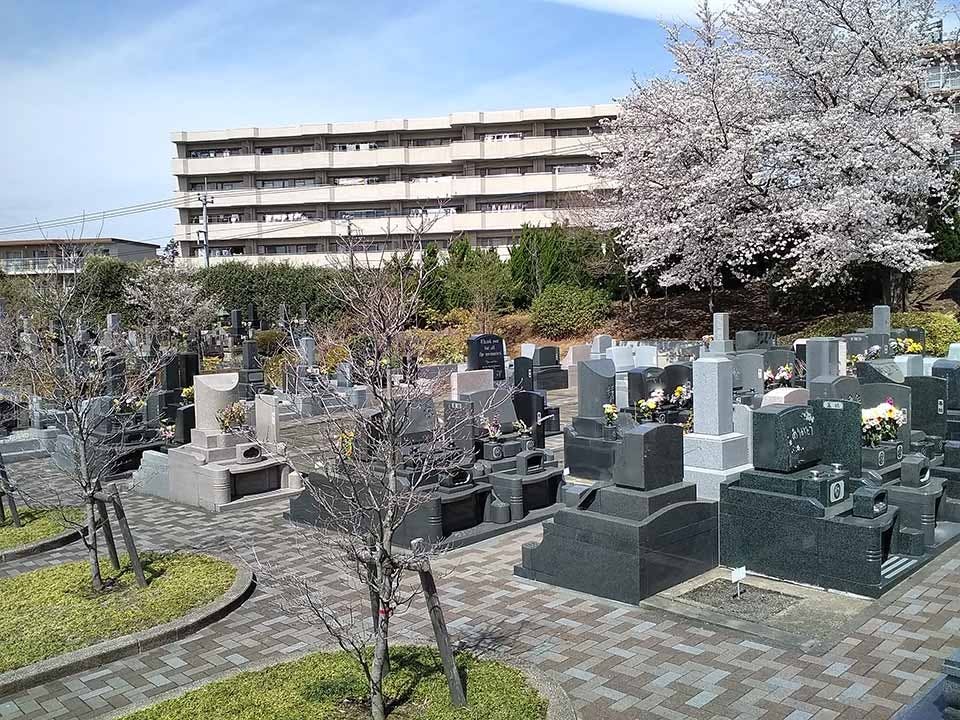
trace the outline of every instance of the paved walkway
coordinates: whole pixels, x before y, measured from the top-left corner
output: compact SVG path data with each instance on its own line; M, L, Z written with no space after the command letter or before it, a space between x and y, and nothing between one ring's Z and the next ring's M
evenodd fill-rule
M539 540L540 527L531 527L450 554L439 562L441 593L452 634L466 645L533 662L562 682L585 720L652 718L790 718L887 718L930 686L938 676L942 659L960 644L960 546L944 554L877 604L876 614L821 656L809 655L654 610L597 599L515 578L511 568L519 561L521 543ZM305 625L279 607L272 589L262 585L243 606L223 620L182 641L0 700L0 718L94 718L147 703L153 698L230 671L285 658L328 643L320 631ZM253 547L264 564L311 573L332 592L343 592L338 574L309 560L310 537L282 520L280 503L236 514L214 515L147 497L128 498L129 514L141 546L167 549L197 547L231 549L250 559ZM66 559L81 559L80 544L25 561L0 565L0 577ZM430 624L419 604L402 615L401 633L409 640L429 640ZM11 472L25 479L50 470L43 460L14 465Z

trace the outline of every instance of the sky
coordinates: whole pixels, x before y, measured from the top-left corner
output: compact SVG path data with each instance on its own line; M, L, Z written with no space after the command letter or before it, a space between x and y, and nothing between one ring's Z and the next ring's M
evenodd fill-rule
M175 212L167 209L99 222L96 212L170 198L174 193L172 131L442 115L450 112L603 103L626 94L634 76L641 79L670 70L660 22L693 17L697 0L323 0L266 0L124 1L0 0L0 18L4 39L0 46L0 129L5 145L0 160L4 186L0 196L0 228L86 213L91 219L70 232L162 242L172 234ZM37 227L22 236L38 237Z

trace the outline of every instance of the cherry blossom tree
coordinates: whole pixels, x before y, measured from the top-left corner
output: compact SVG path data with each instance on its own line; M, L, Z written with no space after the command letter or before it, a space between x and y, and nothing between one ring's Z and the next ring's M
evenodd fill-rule
M943 94L928 90L922 78L932 53L926 34L936 8L931 0L744 0L719 15L703 4L697 24L668 27L668 48L675 60L675 75L638 84L622 102L622 113L599 134L602 150L598 173L619 187L599 198L597 218L600 226L616 230L631 255L634 273L655 273L660 285L715 289L728 274L744 279L768 273L781 287L806 282L816 286L833 282L855 265L873 262L896 273L917 270L928 263L924 253L932 247L926 221L930 202L955 196L954 177L947 163L957 123Z

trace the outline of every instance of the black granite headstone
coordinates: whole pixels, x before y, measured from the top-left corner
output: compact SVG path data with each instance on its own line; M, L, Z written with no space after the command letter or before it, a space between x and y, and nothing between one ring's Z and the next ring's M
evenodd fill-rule
M546 427L547 423L544 420L546 410L544 397L541 393L529 391L519 391L514 393L513 402L517 418L530 428L535 447L545 448Z
M863 408L868 409L889 401L899 410L906 411L906 423L900 428L897 439L904 443L904 447L909 447L912 413L912 392L909 386L897 383L873 383L861 385L861 401Z
M857 377L848 375L844 376L823 376L808 381L807 385L810 395L810 399L835 399L860 401L860 383Z
M623 432L621 445L613 470L613 481L617 486L649 491L682 482L683 476L683 434L680 426L649 423L645 423Z
M467 366L468 370L489 369L493 371L494 382L499 382L505 380L505 365L503 341L500 336L493 334L479 334L471 336L468 340L468 351Z
M854 478L860 477L862 456L861 423L861 403L852 400L824 398L810 401L810 407L815 419L815 427L821 443L822 464L838 464Z
M932 372L932 376L942 378L947 381L947 410L960 410L960 361L945 359L940 359L933 363Z
M535 349L532 360L535 367L547 367L556 366L560 365L559 350L558 346L540 346Z
M873 383L903 383L904 377L902 370L892 358L880 358L873 360L856 363L855 369L856 374L862 385Z
M191 442L191 432L195 425L195 405L191 404L180 406L176 411L174 440L178 444L187 444Z
M821 456L821 440L815 428L814 417L808 406L795 406L769 405L753 411L753 435L754 467L758 470L766 470L789 473L817 463Z
M461 401L445 400L443 406L445 431L452 444L465 452L472 453L474 449L474 428L472 403Z
M627 370L628 402L628 406L633 409L639 401L647 400L654 389L663 387L660 378L663 369L656 367L639 367Z
M947 417L946 412L947 380L941 377L921 376L909 376L905 378L906 385L911 389L911 404L912 408L911 429L919 430L930 436L946 437L947 425Z
M533 363L532 359L522 356L514 359L513 363L514 371L514 385L518 390L529 391L533 391Z

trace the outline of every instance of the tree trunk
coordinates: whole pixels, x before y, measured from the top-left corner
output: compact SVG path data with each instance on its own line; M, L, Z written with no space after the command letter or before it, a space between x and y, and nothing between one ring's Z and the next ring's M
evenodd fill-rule
M383 691L383 686L386 675L386 669L388 657L388 647L387 643L389 623L389 617L383 614L379 620L376 636L376 641L373 661L371 667L371 675L370 698L372 720L386 720L386 706Z
M87 551L91 574L91 581L94 592L98 592L103 590L103 583L99 563L97 544L97 523L94 498L92 496L87 499L86 506L86 517L88 530L87 537Z

